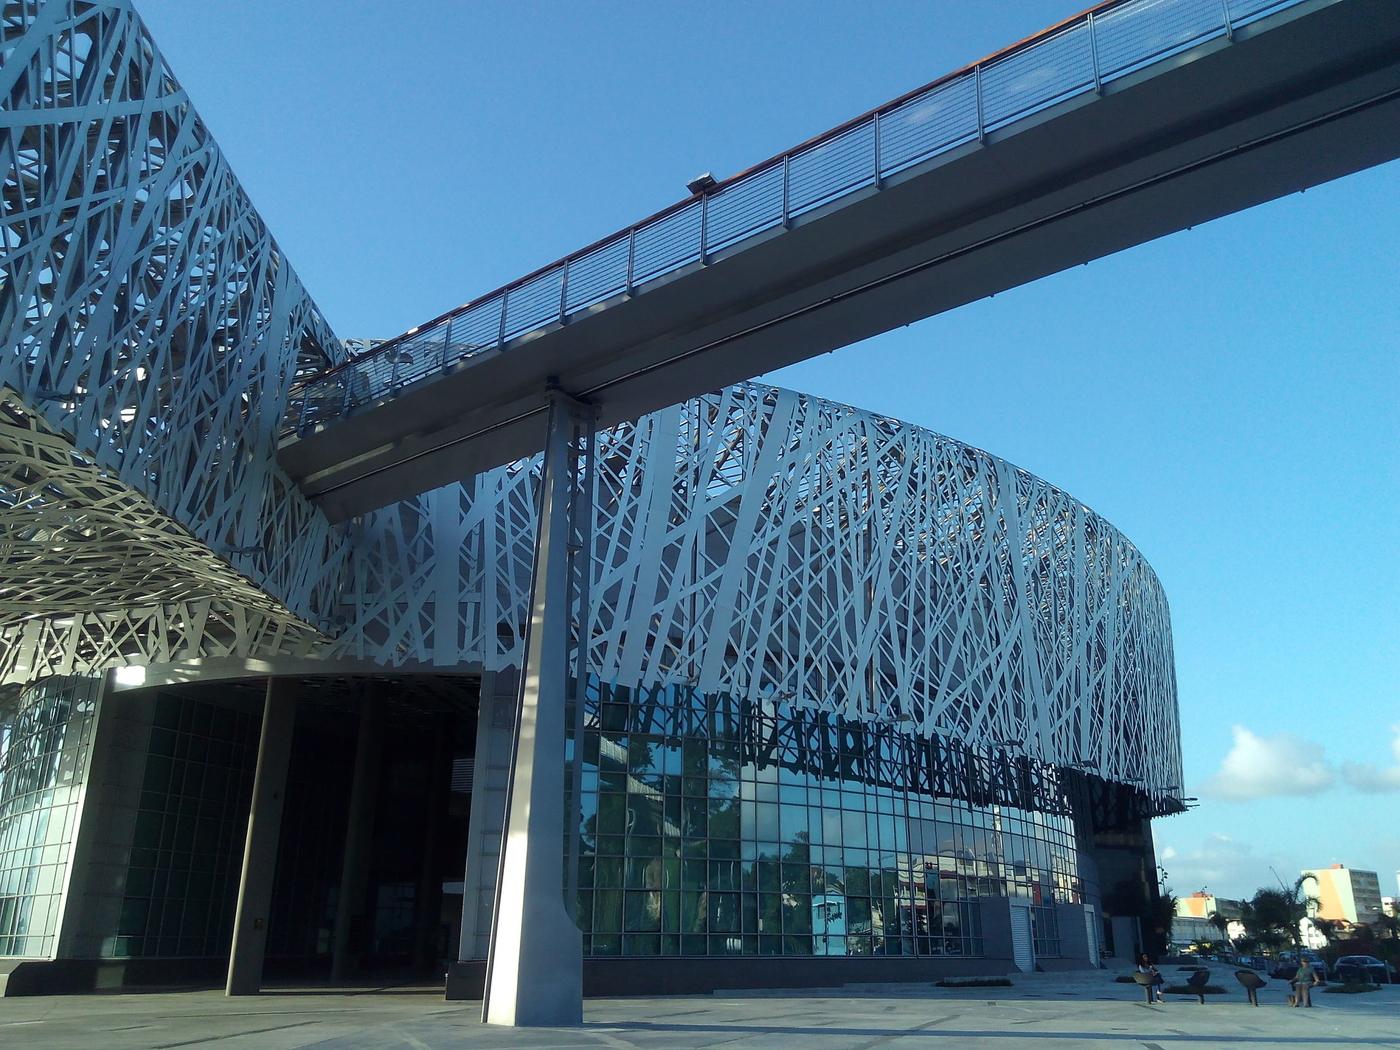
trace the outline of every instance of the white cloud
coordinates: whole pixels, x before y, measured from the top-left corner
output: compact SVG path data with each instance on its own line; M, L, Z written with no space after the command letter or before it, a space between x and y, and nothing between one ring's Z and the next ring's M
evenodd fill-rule
M1359 791L1370 793L1380 793L1400 791L1400 723L1390 726L1392 734L1391 749L1395 764L1387 768L1379 768L1368 763L1357 763L1347 762L1342 765L1342 774L1347 783Z
M1248 898L1260 887L1274 885L1271 865L1287 871L1288 867L1280 858L1258 855L1251 845L1218 833L1211 833L1196 847L1183 846L1179 851L1170 845L1159 853L1163 861L1170 860L1169 883L1176 893L1184 895L1202 888L1227 898Z
M1269 797L1313 795L1333 785L1335 777L1332 766L1325 760L1323 746L1283 731L1266 737L1257 735L1243 726L1237 725L1232 728L1233 744L1216 774L1205 782L1203 793L1225 800L1242 801Z

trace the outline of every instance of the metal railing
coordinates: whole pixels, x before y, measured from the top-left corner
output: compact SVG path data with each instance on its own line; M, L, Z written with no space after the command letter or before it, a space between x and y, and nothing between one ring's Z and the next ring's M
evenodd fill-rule
M1306 0L1109 0L979 62L937 80L546 267L464 305L309 380L292 393L283 436L295 435L445 372L483 352L502 348L523 335L568 321L580 313L739 244L895 175L1074 97L1103 91L1103 86L1215 38L1230 37L1241 26Z

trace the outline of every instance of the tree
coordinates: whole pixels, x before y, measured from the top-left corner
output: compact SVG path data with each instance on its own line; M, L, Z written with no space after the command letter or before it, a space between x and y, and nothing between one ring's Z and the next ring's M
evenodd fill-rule
M1176 911L1177 897L1169 890L1164 890L1153 900L1149 901L1147 918L1153 934L1152 938L1155 942L1152 946L1151 954L1163 955L1170 949L1172 929Z
M1385 934L1389 939L1400 940L1400 908L1388 914L1383 913L1374 924L1378 930Z
M1232 920L1222 915L1218 912L1211 912L1208 917L1208 921L1222 936L1233 948L1234 940L1230 935L1229 928Z
M1320 906L1318 899L1305 891L1306 882L1315 881L1312 875L1304 875L1295 880L1291 887L1276 889L1260 889L1247 904L1244 921L1247 929L1262 943L1278 949L1289 944L1301 951L1300 923Z

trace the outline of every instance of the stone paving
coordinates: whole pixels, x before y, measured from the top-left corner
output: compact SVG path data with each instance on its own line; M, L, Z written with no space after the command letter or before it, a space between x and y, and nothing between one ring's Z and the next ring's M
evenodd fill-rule
M918 986L849 986L839 989L587 1001L585 1025L570 1029L507 1029L480 1025L478 1003L444 1003L439 990L415 988L345 990L283 989L255 998L228 999L213 991L0 999L0 1047L30 1050L160 1050L206 1046L224 1050L407 1048L656 1048L660 1050L707 1047L868 1050L885 1047L930 1050L1086 1047L1161 1050L1221 1048L1400 1048L1400 985L1363 995L1317 994L1315 1010L1286 1009L1284 984L1271 981L1257 1009L1248 1007L1228 971L1214 979L1229 992L1201 1004L1179 996L1162 1006L1146 1006L1136 985L1114 984L1111 973L1018 975L1014 988L949 990Z

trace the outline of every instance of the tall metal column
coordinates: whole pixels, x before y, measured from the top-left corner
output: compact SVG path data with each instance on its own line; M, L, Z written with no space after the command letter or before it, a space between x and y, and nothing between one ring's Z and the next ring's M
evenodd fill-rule
M572 598L569 575L571 499L570 437L589 410L557 391L551 396L540 492L540 504L524 661L518 705L503 838L483 1001L483 1021L502 1025L547 1026L579 1024L582 1019L582 938L564 903L564 838L565 709Z
M266 948L267 930L295 718L295 680L268 678L257 758L225 993L230 996L257 994L260 990Z

